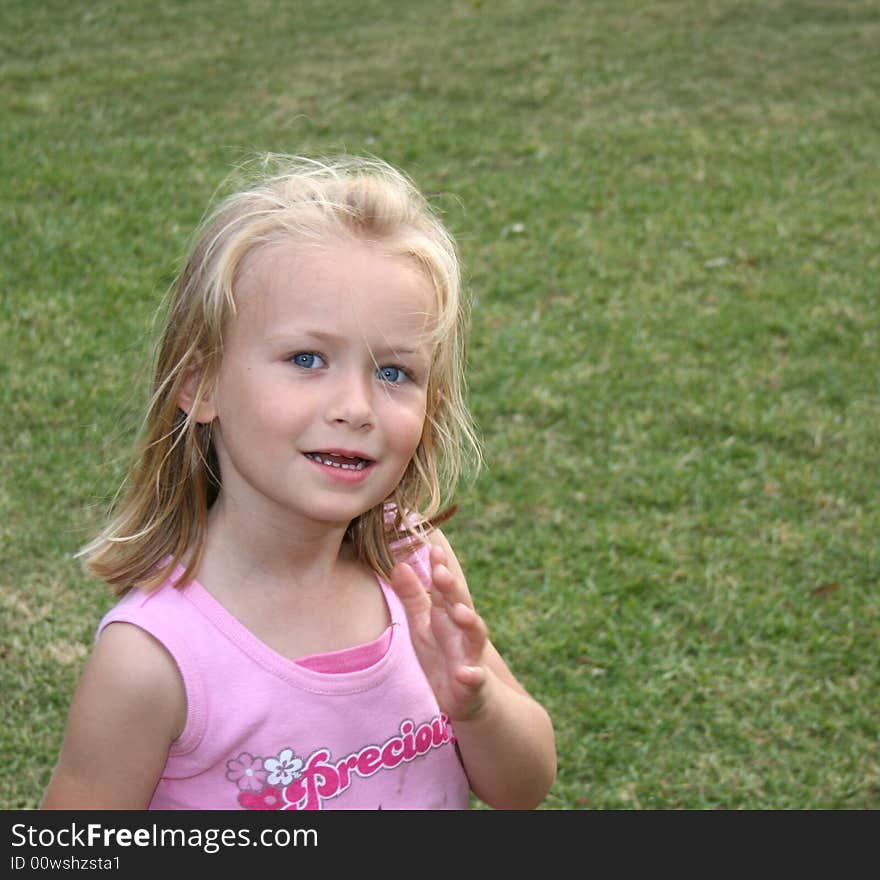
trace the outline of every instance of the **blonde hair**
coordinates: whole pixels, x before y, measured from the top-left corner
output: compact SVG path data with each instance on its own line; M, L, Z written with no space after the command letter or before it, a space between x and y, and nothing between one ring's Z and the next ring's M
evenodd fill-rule
M204 550L208 511L222 487L209 424L200 424L194 417L214 381L223 351L223 331L236 309L234 290L240 265L253 250L281 239L304 242L340 235L381 243L388 253L412 258L428 279L436 297L431 339L433 356L428 382L426 415L421 441L392 497L351 521L348 532L358 557L386 579L395 561L395 544L401 537L422 535L453 491L466 461L479 465L479 448L464 399L463 309L459 264L453 240L421 194L403 174L381 160L346 157L328 161L269 155L242 168L247 182L211 210L195 232L187 259L174 284L156 359L155 375L141 443L133 457L128 477L103 531L81 551L88 570L114 586L119 595L136 585L148 590L162 583L178 563L186 561L186 570L178 585L188 584L196 572ZM178 406L185 382L196 373L200 379L187 413Z

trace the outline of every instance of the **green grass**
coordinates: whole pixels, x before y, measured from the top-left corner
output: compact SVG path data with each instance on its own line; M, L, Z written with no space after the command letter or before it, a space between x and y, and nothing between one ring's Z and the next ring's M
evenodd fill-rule
M120 477L139 421L154 314L195 222L232 164L252 151L374 153L406 169L435 201L460 244L474 303L469 355L471 400L486 442L489 468L460 494L461 510L447 528L502 654L555 718L560 768L548 808L879 808L878 735L878 428L880 193L880 12L871 0L504 2L32 2L6 0L0 37L0 595L3 788L0 808L35 807L57 754L69 699L109 596L71 561Z

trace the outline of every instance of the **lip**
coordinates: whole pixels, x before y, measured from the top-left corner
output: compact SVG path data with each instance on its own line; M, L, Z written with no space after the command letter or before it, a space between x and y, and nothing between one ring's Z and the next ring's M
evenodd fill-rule
M332 448L319 447L305 451L308 453L322 453L340 456L350 458L360 458L372 464L375 460L368 455L360 451L340 448Z
M309 453L303 453L304 457L316 467L325 477L336 482L350 485L357 484L365 480L376 463L372 460L361 454L352 450L344 451L336 449L321 449L314 452L362 459L366 462L361 469L350 469L328 465L310 457Z

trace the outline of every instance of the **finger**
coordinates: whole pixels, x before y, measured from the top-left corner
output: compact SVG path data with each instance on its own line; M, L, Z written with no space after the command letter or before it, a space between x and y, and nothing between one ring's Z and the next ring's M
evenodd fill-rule
M444 548L438 545L431 545L429 552L429 558L432 566L441 565L447 565L446 554Z
M432 566L431 577L432 588L446 599L454 592L456 587L455 580L450 571L443 565Z
M434 605L431 609L431 626L436 642L442 651L450 668L462 661L463 655L461 630L451 617L446 607Z
M462 580L458 578L444 565L440 564L432 568L432 584L443 596L448 603L453 604L461 603L470 606L472 605L472 600Z
M424 587L412 567L406 563L398 563L391 571L390 584L403 604L408 616L425 610L430 605L430 600Z
M441 566L432 568L430 584L428 588L431 603L433 607L448 613L451 606L450 599L450 593L454 592L455 586L450 581L448 570Z
M483 619L471 608L458 603L452 610L450 616L452 621L458 628L461 634L461 647L462 653L468 663L480 662L482 655L488 640L488 628Z
M460 629L445 609L434 607L431 612L430 627L435 644L443 658L443 662L448 674L452 675L454 670L463 665L472 665L475 658L470 656L469 646Z
M485 641L488 636L488 628L485 622L482 618L473 608L462 603L457 603L452 608L450 612L450 616L456 625L470 638L474 640Z

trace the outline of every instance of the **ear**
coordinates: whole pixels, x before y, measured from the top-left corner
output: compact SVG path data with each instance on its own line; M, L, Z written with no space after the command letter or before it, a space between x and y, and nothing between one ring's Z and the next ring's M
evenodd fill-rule
M203 389L201 397L199 397L199 388L202 378L202 373L200 367L192 367L188 372L182 386L178 399L178 405L181 410L192 416L197 423L207 424L214 420L217 414L212 388Z

